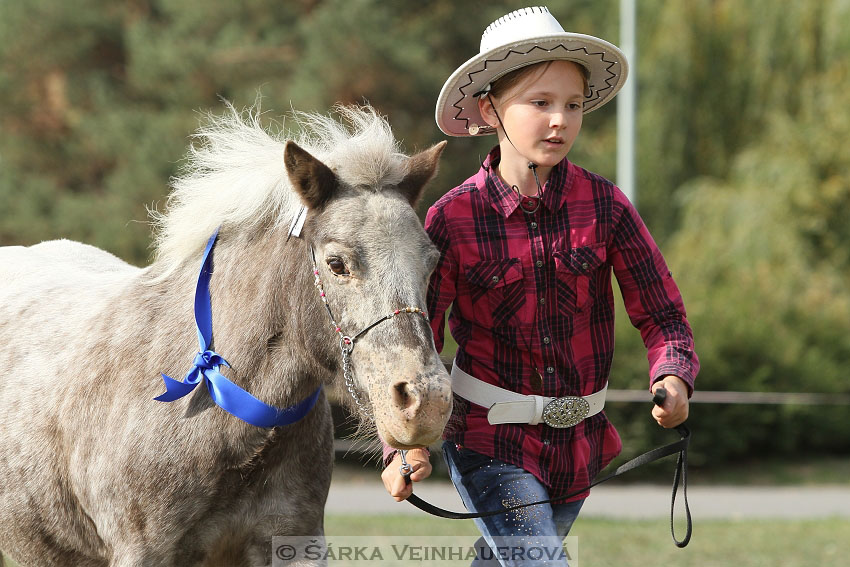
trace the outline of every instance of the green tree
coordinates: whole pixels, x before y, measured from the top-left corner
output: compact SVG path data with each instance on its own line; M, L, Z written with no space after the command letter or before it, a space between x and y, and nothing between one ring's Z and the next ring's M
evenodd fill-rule
M666 3L659 24L672 33L658 40L651 84L642 83L642 159L641 211L665 230L667 259L684 294L702 365L698 388L712 390L848 393L846 370L850 361L850 297L848 261L850 198L850 155L843 149L850 133L850 118L846 110L846 86L850 73L850 46L845 29L850 20L850 5L845 2L793 3L789 4L720 2ZM697 449L698 458L730 459L750 455L794 455L805 451L850 452L850 432L844 423L845 407L694 406L692 420L706 442ZM637 386L646 380L632 369L642 357L642 345L627 333L621 318L620 368ZM651 176L665 191L645 187ZM644 427L631 434L639 439L649 434Z
M146 206L154 206L166 196L168 178L173 174L197 122L196 110L219 107L219 95L252 103L259 87L279 88L297 58L300 39L294 22L311 9L310 3L274 3L263 0L235 4L228 2L179 2L138 0L121 4L100 0L69 3L40 0L26 3L0 2L0 125L0 201L4 209L0 225L0 244L23 244L49 238L68 237L101 246L135 263L147 262L149 235Z
M74 3L34 0L0 3L0 245L30 243L64 236L97 245L139 265L149 258L146 206L161 204L198 121L197 111L219 111L221 96L241 107L252 105L261 92L268 122L280 122L288 109L327 111L334 102L370 102L389 119L408 152L444 139L433 121L434 102L444 81L457 66L478 52L480 33L494 19L520 6L508 1L257 0L235 3L223 0L81 0ZM850 78L850 6L848 0L779 3L768 0L696 0L685 2L645 0L638 3L638 57L632 78L638 85L638 207L665 254L684 294L703 366L699 389L848 392L842 373L850 361L850 289L850 156L845 149L850 130L845 91ZM839 412L823 408L693 407L693 419L706 443L697 443L696 458L732 458L753 451L848 450L850 429ZM615 103L587 116L570 159L613 180L615 176ZM618 1L554 0L548 6L567 29L619 41ZM472 173L496 139L451 139L439 173L419 211ZM645 348L620 307L613 385L646 387ZM609 411L632 449L643 447L663 436L647 417L646 408L611 406ZM804 437L814 427L822 435Z

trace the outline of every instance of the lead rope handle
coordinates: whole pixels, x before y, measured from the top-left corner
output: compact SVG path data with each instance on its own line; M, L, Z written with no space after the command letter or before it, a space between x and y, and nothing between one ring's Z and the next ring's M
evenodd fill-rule
M671 501L670 524L671 536L675 545L679 548L683 548L687 546L692 536L692 520L687 497L687 452L691 433L685 425L681 424L675 428L683 439L687 439L688 441L679 452L674 473ZM682 491L684 502L686 521L686 532L684 537L681 541L677 539L675 533L674 518L676 498L680 481L682 485ZM652 400L655 405L662 406L667 396L667 390L662 386L657 389Z
M687 471L688 467L687 458L687 453L688 447L686 444L681 450L678 457L674 477L671 503L670 524L671 534L674 544L679 548L683 548L687 546L691 538L693 529L691 513L689 507L687 493ZM683 497L686 521L686 532L684 537L681 541L676 539L674 521L675 504L680 478L682 485L682 493ZM684 437L690 438L690 432L687 427L683 425L679 425L675 429Z

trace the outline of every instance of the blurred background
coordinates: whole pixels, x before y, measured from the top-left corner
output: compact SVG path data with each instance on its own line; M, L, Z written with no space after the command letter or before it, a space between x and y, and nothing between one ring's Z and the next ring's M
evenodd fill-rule
M752 399L692 405L693 466L725 469L735 464L819 462L845 479L850 471L850 418L846 403L850 381L850 0L692 0L641 0L638 5L636 74L637 98L636 205L662 249L685 298L702 366L699 390L828 394L809 403L752 403ZM524 4L503 1L231 0L0 0L0 245L26 245L62 236L99 246L138 266L148 263L151 252L146 207L163 207L170 177L178 170L202 111L222 112L222 97L240 108L253 105L259 94L268 124L281 124L290 109L327 112L334 103L370 103L387 117L408 153L445 139L434 123L434 103L444 81L459 64L477 53L481 32L493 20ZM616 103L588 115L569 159L616 182ZM546 4L566 29L620 42L618 0L551 0ZM435 199L474 172L495 139L450 139L440 172L419 209L422 216ZM620 308L612 388L646 390L646 352ZM612 402L606 410L624 437L626 458L670 438L648 418L649 405Z

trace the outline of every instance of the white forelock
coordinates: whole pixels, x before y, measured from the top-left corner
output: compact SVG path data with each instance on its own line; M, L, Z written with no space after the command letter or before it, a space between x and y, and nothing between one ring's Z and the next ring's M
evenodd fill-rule
M404 177L406 161L387 121L370 106L337 106L333 109L343 121L326 115L293 111L291 116L297 127L295 134L282 127L275 132L263 127L260 122L259 103L241 112L226 102L226 112L222 115L206 114L204 123L192 137L198 142L190 145L186 163L179 175L173 178L165 212L150 211L155 229L156 258L171 267L197 254L217 226L248 229L264 223L273 226L288 225L301 207L301 201L292 188L284 167L283 154L286 141L291 139L333 169L341 180L352 186L366 186L379 189L384 185L397 183Z

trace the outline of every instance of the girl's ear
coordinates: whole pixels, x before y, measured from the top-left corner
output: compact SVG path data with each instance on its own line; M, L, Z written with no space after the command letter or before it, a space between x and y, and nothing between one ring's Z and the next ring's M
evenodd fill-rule
M479 111L486 124L495 128L499 124L492 103L492 96L478 96L478 105Z

